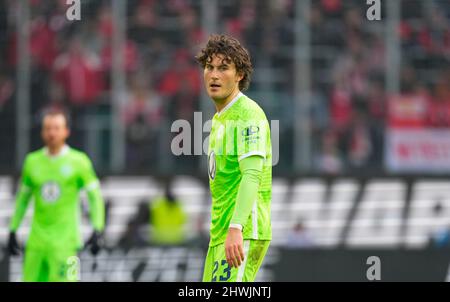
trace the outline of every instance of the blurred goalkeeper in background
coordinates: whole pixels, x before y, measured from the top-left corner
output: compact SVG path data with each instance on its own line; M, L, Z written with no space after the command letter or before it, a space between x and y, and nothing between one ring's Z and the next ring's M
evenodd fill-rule
M31 226L31 230L26 244L23 274L24 281L35 282L40 281L45 282L74 281L73 274L68 272L71 257L76 255L82 246L79 228L80 222L80 215L79 194L80 190L85 189L89 198L90 219L95 230L88 242L92 253L96 255L100 249L99 240L104 227L104 203L100 193L99 182L90 160L87 155L68 146L66 142L70 132L66 115L60 111L49 111L43 116L42 131L42 137L45 147L27 155L23 167L20 187L16 200L16 209L10 224L10 236L8 246L9 252L13 255L17 255L21 252L16 237L16 232L20 225L31 199L34 198L34 213Z
M228 282L245 281L254 281L269 246L272 235L270 214L272 174L272 156L269 124L264 112L258 104L242 93L249 85L252 68L249 54L236 39L223 35L212 35L196 59L204 69L204 82L207 93L214 103L217 111L212 120L212 126L209 138L208 166L212 204L210 241L204 269L203 281L224 281Z

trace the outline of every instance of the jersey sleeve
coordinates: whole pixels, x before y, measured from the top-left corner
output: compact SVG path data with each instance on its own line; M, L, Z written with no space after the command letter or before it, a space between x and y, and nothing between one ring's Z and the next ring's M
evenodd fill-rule
M267 147L266 140L267 134L269 130L267 121L262 119L258 119L246 118L245 120L237 122L237 131L236 135L237 143L237 155L239 161L250 156L256 155L261 157L266 158L267 154L266 145Z
M247 221L255 201L257 198L258 190L262 175L263 165L263 159L258 156L249 156L238 163L242 174L242 178L239 186L234 213L231 220L230 226L240 226L241 230Z
M24 162L24 165L22 170L21 181L21 186L31 190L32 186L32 182L30 172L30 161L29 157L27 157Z
M22 170L21 183L16 198L16 206L14 214L10 223L10 231L15 232L19 227L22 221L28 207L32 194L32 183L30 175L30 161L28 156L25 160L24 165Z
M79 176L79 184L80 188L83 188L87 190L94 188L99 185L98 184L98 179L93 167L91 160L85 155L83 153L82 159L79 163L80 172Z
M100 186L99 181L95 173L92 163L89 158L85 155L83 155L83 158L80 164L80 187L85 189L87 193L89 205L89 209L90 219L93 226L96 231L101 231L104 229L105 219L105 207L103 199L100 190Z

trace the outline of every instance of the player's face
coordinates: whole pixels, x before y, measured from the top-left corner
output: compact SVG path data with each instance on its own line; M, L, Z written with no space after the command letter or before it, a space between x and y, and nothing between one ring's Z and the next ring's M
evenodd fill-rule
M214 101L222 103L228 101L228 98L232 97L239 89L239 82L243 77L242 75L238 74L234 63L230 60L224 60L224 56L220 54L214 56L213 54L211 62L207 62L204 69L204 80L207 93Z
M53 148L59 147L65 144L65 142L68 137L70 133L64 115L48 115L43 119L42 136L43 140L46 146Z

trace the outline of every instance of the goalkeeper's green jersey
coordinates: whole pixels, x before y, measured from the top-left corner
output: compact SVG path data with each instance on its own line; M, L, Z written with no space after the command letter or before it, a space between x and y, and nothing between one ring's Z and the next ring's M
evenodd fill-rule
M83 153L69 147L65 146L59 155L55 156L49 155L47 149L43 148L27 155L23 166L21 187L17 199L16 211L10 225L11 231L16 231L20 224L30 199L34 198L34 211L30 233L27 243L27 247L42 248L54 247L75 248L81 248L81 239L79 227L80 223L80 212L79 193L81 189L86 189L90 205L90 215L94 228L101 231L104 227L104 205L99 191L99 182L89 158Z
M208 166L209 178L212 201L210 236L210 246L214 246L225 242L231 220L233 216L238 192L242 176L239 166L239 161L253 155L264 157L264 163L261 180L258 190L257 198L254 202L251 213L243 227L243 239L271 240L271 212L272 155L269 123L264 112L258 104L240 92L229 104L213 117L211 132L209 137Z

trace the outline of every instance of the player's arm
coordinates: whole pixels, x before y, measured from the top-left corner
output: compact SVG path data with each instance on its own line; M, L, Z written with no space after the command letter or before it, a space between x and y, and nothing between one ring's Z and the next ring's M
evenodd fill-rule
M16 236L16 232L20 225L24 217L30 201L32 194L32 186L28 171L28 160L25 160L24 168L23 168L20 187L18 192L16 196L16 206L15 211L11 220L9 228L10 232L8 243L8 250L11 255L19 255L21 249L18 243Z
M88 198L90 213L90 219L94 229L95 230L101 233L104 229L105 223L105 209L104 202L100 190L99 182L98 180L92 183L86 187L87 194Z
M96 175L92 163L86 155L83 165L82 163L81 182L81 187L85 189L87 194L89 206L89 217L95 231L98 232L103 232L105 225L105 207L103 198L101 194L99 181Z
M26 160L23 168L20 187L17 193L16 198L16 205L14 214L11 220L9 228L11 232L15 233L19 227L24 217L30 201L32 194L32 185L28 170L29 170L28 166L29 166L28 160Z
M238 191L234 213L231 220L230 226L225 245L227 261L231 267L239 267L244 259L243 244L242 229L248 219L257 196L263 168L264 158L258 155L254 155L243 159L239 163L242 176Z

